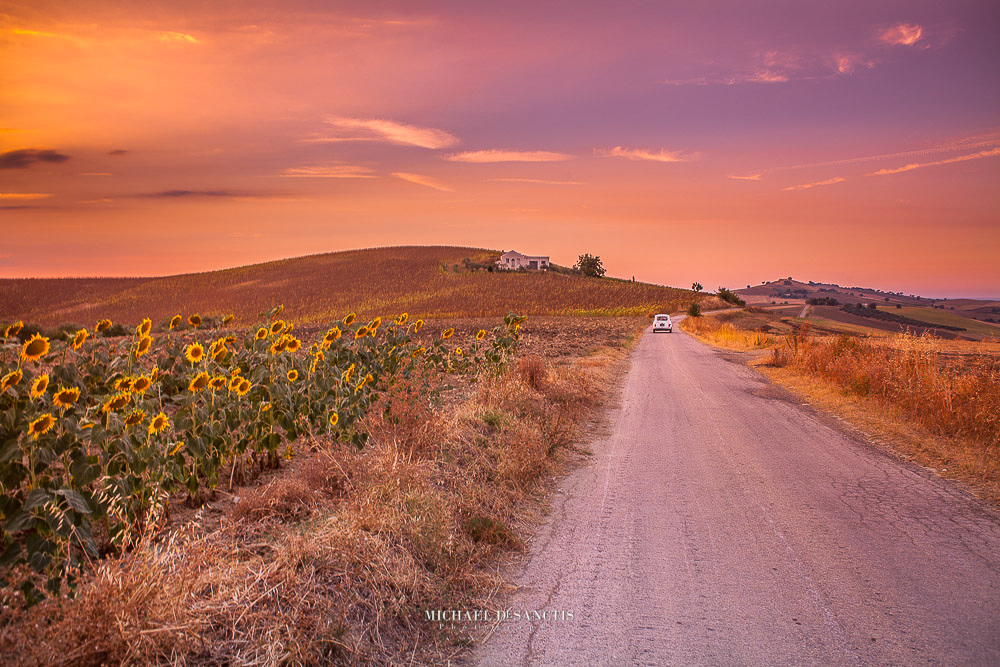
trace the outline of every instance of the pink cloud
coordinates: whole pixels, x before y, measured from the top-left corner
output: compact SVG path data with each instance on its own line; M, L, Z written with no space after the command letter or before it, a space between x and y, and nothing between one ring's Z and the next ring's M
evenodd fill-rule
M443 130L405 124L382 119L369 119L334 117L327 117L326 122L338 128L361 133L347 137L323 138L327 141L348 140L358 141L369 140L434 149L442 148L459 143L458 138Z
M886 29L880 33L879 39L884 42L891 45L902 45L909 46L914 44L922 38L923 34L923 29L919 24L901 23Z
M573 159L573 155L544 151L516 151L496 150L492 149L460 153L447 156L446 159L457 162L478 163L511 162L544 162L563 161Z
M900 167L882 169L867 175L888 175L900 173L926 167L955 163L1000 155L1000 147L974 153L941 160L923 163L911 163Z
M839 183L847 180L843 177L834 177L826 180L803 184L795 185L784 188L785 191L794 191L810 189L815 187Z
M602 157L622 157L630 160L643 161L649 161L669 163L674 162L683 162L689 160L679 151L668 151L661 149L657 152L647 149L639 149L625 148L621 146L617 146L611 149L596 149L595 154Z
M446 186L429 177L417 174L401 172L394 172L392 175L403 180L426 187L445 192L455 192L452 188Z

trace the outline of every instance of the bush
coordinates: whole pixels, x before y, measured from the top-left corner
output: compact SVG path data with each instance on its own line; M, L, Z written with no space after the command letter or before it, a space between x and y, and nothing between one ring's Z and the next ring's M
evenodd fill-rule
M700 317L702 313L700 305L696 302L690 304L686 312L689 317L695 318Z
M745 301L738 296L735 292L723 287L719 287L717 291L717 296L724 301L743 308L746 304Z

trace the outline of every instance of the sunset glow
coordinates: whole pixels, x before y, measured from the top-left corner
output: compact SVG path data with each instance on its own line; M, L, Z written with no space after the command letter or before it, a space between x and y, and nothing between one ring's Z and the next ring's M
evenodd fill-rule
M996 73L1000 16L992 2L688 3L531 2L321 3L304 1L228 3L172 2L153 8L131 2L12 1L0 14L0 277L175 274L351 248L415 244L513 248L569 265L583 252L599 254L611 275L677 286L736 287L784 276L940 296L1000 297L1000 93Z

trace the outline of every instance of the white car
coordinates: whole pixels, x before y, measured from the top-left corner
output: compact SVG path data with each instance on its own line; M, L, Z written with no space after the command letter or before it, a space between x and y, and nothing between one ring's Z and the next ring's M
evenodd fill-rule
M669 314L658 314L654 316L653 333L663 332L672 333L672 323Z

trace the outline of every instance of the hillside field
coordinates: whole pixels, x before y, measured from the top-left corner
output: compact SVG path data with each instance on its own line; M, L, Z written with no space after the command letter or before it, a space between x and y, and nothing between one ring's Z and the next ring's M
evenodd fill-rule
M463 260L483 261L500 254L494 251L457 247L391 247L320 254L210 272L150 278L0 279L0 322L21 320L49 327L70 324L91 327L99 318L109 318L116 322L135 323L148 316L158 324L178 313L217 316L233 314L237 325L255 322L259 313L280 303L289 317L303 324L333 321L353 311L363 318L407 312L414 317L496 317L511 311L529 315L643 315L680 310L699 298L707 308L715 305L715 298L686 290L611 278L600 279L557 273L508 273L464 270Z

